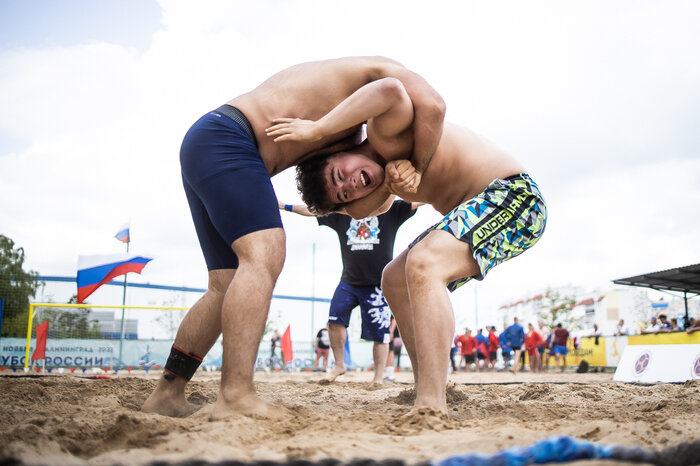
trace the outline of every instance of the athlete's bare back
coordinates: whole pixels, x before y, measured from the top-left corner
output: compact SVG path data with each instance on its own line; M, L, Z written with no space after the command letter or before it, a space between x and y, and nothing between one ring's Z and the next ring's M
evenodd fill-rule
M327 113L356 90L371 81L390 76L400 79L414 100L421 94L426 95L425 88L432 90L418 75L409 71L396 61L383 57L348 57L344 58L305 63L293 66L274 75L253 90L227 102L240 110L249 120L255 133L261 155L270 177L302 161L308 153L338 141L354 133L357 128L351 128L311 143L293 142L275 143L264 133L274 118L285 116L316 120Z
M441 139L416 193L402 193L401 197L408 202L427 202L444 215L467 200L473 198L495 179L508 177L525 171L524 167L513 157L487 139L466 128L445 122Z

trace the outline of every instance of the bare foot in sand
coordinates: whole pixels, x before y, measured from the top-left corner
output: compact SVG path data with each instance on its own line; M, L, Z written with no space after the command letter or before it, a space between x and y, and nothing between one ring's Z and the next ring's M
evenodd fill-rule
M346 371L345 367L338 367L336 366L328 373L326 377L322 382L325 383L330 383L336 380L336 378L346 373Z
M448 416L446 408L444 410L431 407L424 406L418 407L414 405L411 410L404 414L401 418L426 417L446 417Z
M144 404L141 409L144 413L154 413L172 417L186 417L198 410L200 406L196 406L188 402L185 398L184 393L179 393L173 394L161 389L155 389Z
M212 409L210 417L211 421L221 420L236 415L243 415L256 418L271 419L281 419L287 412L285 408L272 405L259 398L256 394L252 393L236 398L232 401L225 401L223 396L220 393Z

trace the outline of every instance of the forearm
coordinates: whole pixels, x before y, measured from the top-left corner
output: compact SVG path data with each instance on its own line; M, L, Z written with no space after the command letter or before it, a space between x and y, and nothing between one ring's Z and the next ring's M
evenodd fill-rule
M278 203L280 210L284 210L295 213L299 215L306 216L315 216L308 208L306 205L299 205L285 204L279 201Z
M390 208L394 198L388 191L383 184L367 196L353 201L345 205L343 209L344 213L356 219L361 219L370 216L378 215L385 212Z
M387 77L364 85L344 100L327 114L317 121L316 125L319 137L325 137L336 133L388 112L400 100L401 84L397 81Z
M331 144L312 151L307 153L303 156L303 160L311 157L329 155L334 154L338 152L345 151L362 143L362 125L357 125L355 130L343 138Z

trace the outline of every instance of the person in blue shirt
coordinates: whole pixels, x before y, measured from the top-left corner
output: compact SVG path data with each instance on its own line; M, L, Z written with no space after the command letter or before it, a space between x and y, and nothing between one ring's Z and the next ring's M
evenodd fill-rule
M509 341L511 349L515 352L511 371L515 374L517 373L521 350L525 340L525 335L523 327L518 322L518 318L515 316L513 324L506 328L505 332L507 340Z
M476 336L475 337L478 343L477 350L477 359L476 364L481 365L483 360L485 362L487 355L488 339L483 333L483 329L479 328ZM488 363L484 362L483 365L484 369L488 370Z
M509 361L511 357L511 350L510 343L507 337L506 331L505 330L498 335L499 341L499 346L500 346L504 363L504 370L507 370L508 368Z

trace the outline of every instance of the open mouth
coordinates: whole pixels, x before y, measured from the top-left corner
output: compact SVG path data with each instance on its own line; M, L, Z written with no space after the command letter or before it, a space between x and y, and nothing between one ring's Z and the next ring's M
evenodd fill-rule
M360 173L360 177L362 185L365 187L369 185L371 181L368 174L364 171L361 171Z

